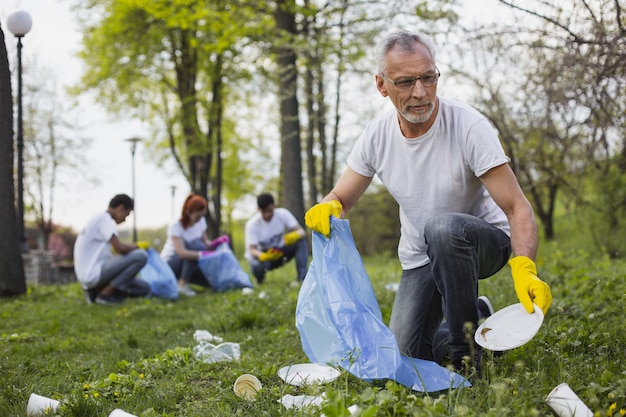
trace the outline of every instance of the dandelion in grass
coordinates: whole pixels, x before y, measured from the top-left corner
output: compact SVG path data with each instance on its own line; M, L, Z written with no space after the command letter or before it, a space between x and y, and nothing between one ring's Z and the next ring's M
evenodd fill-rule
M626 408L620 408L618 412L618 406L616 402L613 402L609 407L607 411L607 416L612 417L616 416L619 414L620 417L626 416Z

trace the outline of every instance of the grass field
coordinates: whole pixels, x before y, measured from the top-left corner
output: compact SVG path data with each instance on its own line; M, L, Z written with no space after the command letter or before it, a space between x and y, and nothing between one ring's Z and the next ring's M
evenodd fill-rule
M495 358L487 352L484 359L484 377L471 388L431 394L417 393L388 380L369 384L343 372L337 380L321 386L297 387L285 384L276 372L285 365L307 362L293 318L299 289L295 282L295 269L292 264L269 274L266 283L247 296L238 291L217 294L208 289L191 298L182 298L175 302L159 299L132 299L119 306L86 305L78 284L30 287L27 296L0 300L0 417L25 416L29 394L35 393L62 401L57 416L107 416L116 407L138 416L279 416L302 415L349 416L348 406L358 405L360 416L548 416L552 414L544 399L555 386L566 381L597 416L624 416L626 412L626 300L625 279L626 263L597 259L581 252L564 253L548 245L538 263L541 276L551 284L554 301L537 336L526 345ZM207 330L227 341L241 344L240 361L205 364L193 356L195 330ZM397 260L382 257L364 260L387 323L394 295L385 285L398 281L400 272ZM517 302L507 268L481 284L481 293L489 296L496 310ZM264 384L253 403L235 396L232 385L242 373L253 373ZM321 408L286 409L277 401L286 394L322 395L327 398Z

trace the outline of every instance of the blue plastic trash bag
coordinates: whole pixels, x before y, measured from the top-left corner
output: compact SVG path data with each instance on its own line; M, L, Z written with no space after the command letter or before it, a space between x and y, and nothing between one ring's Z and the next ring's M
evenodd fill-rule
M313 260L299 293L296 309L296 326L300 334L304 352L312 363L337 365L364 380L391 379L417 391L432 392L471 384L461 376L431 361L411 358L401 355L394 335L384 323L373 289L353 240L348 221L331 217L331 234L329 239L315 232L313 236Z
M158 297L174 300L178 299L178 291L177 280L173 271L154 249L151 248L147 249L148 259L144 267L140 270L139 275L140 279L149 283L151 288L151 295Z
M198 262L199 267L210 286L214 291L221 292L228 290L253 286L249 276L241 267L237 259L228 244L224 243L217 246L216 250L201 257Z

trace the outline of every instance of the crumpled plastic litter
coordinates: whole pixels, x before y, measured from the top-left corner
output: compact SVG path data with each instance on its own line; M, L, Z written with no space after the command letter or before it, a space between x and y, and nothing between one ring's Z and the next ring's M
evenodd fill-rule
M210 333L209 331L205 330L196 330L193 336L195 341L198 342L204 341L209 342L221 343L224 341L222 337L216 336Z
M208 364L226 361L238 361L240 358L240 345L237 343L229 342L225 342L218 345L215 345L205 341L200 341L198 345L194 347L193 352L194 356L199 360Z
M294 396L289 394L285 394L278 402L280 403L287 409L295 408L298 409L308 406L320 406L325 399L325 395L317 396L304 395L300 395Z

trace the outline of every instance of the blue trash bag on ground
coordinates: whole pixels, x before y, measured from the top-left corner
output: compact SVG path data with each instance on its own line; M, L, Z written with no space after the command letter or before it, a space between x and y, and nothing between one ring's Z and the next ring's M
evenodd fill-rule
M139 272L139 278L149 283L151 288L151 295L154 296L174 300L178 299L178 289L177 280L174 273L168 264L160 256L153 248L147 249L148 259L145 265Z
M199 259L198 264L202 273L213 290L219 292L223 292L228 290L247 287L251 288L253 286L249 276L241 267L237 259L228 244L224 243L217 246L216 250L206 254Z
M382 379L392 379L416 391L431 392L471 385L465 378L431 361L411 358L401 355L394 335L384 323L376 297L352 237L348 221L331 217L331 235L329 239L318 233L313 232L313 260L299 293L296 309L296 326L300 334L304 352L312 363L329 364L341 367L357 377L367 381Z

